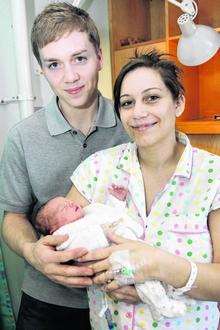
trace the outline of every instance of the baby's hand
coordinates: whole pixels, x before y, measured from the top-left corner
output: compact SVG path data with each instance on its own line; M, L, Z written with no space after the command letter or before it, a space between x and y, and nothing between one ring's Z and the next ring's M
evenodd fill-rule
M112 184L108 189L109 193L113 196L120 200L121 201L125 201L128 191L128 189L122 186L118 186L114 184Z
M112 232L114 233L118 226L123 220L121 219L118 220L112 223L105 223L101 225L101 227L106 235L108 232Z

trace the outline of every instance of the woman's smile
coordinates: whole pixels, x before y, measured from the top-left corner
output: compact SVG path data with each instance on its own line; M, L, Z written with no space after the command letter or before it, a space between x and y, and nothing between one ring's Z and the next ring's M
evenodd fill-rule
M135 124L131 125L131 126L135 131L142 132L150 129L155 126L158 122L156 121L152 122L148 122L144 123L137 124L139 123Z

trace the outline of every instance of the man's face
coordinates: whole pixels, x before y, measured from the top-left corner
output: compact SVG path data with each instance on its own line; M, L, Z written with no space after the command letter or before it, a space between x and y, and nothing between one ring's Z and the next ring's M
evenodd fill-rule
M48 44L40 50L40 54L42 62L42 69L45 76L55 94L58 96L62 110L69 108L85 109L92 105L97 96L98 73L102 67L102 56L100 51L97 53L93 45L89 40L86 32L73 31L73 32L64 34L61 38Z

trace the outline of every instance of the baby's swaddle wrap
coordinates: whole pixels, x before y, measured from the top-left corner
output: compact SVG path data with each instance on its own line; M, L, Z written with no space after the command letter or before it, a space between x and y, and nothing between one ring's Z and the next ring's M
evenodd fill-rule
M109 242L104 232L109 228L119 235L129 239L137 240L143 235L143 229L141 225L131 219L126 212L125 202L124 202L111 195L110 202L111 205L106 205L99 203L94 203L90 204L84 208L85 216L77 221L67 224L63 226L54 232L55 235L69 234L69 239L57 247L57 250L62 250L71 249L79 247L85 247L88 251L109 246ZM149 280L142 284L135 284L137 292L141 300L149 306L152 316L155 320L159 320L165 317L176 317L184 315L186 312L186 306L188 299L175 300L167 295L166 285L156 280ZM192 300L189 300L189 304L192 305Z

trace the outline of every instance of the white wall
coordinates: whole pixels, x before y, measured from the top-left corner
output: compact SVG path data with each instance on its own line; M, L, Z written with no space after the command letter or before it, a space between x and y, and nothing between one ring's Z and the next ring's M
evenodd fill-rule
M0 100L7 98L16 97L18 93L16 75L16 65L14 56L14 48L13 37L12 20L10 4L10 1L6 0L0 0L0 11L1 15L0 24L0 70L1 74L0 85ZM0 240L7 272L7 277L13 302L14 310L15 314L17 314L18 306L20 298L20 287L22 282L23 266L23 261L8 249L4 243ZM0 157L2 153L5 138L9 129L21 119L17 102L13 103L10 103L6 105L0 105ZM2 217L2 212L0 209L0 221Z
M0 102L4 98L11 98L17 96L18 92L17 91L16 70L14 54L13 34L10 1L6 0L0 0L0 11L1 15L0 24L0 70L1 74L0 85ZM20 115L18 105L17 103L10 103L6 105L0 105L0 155L1 155L6 134L11 126L13 126L16 122L20 120Z

